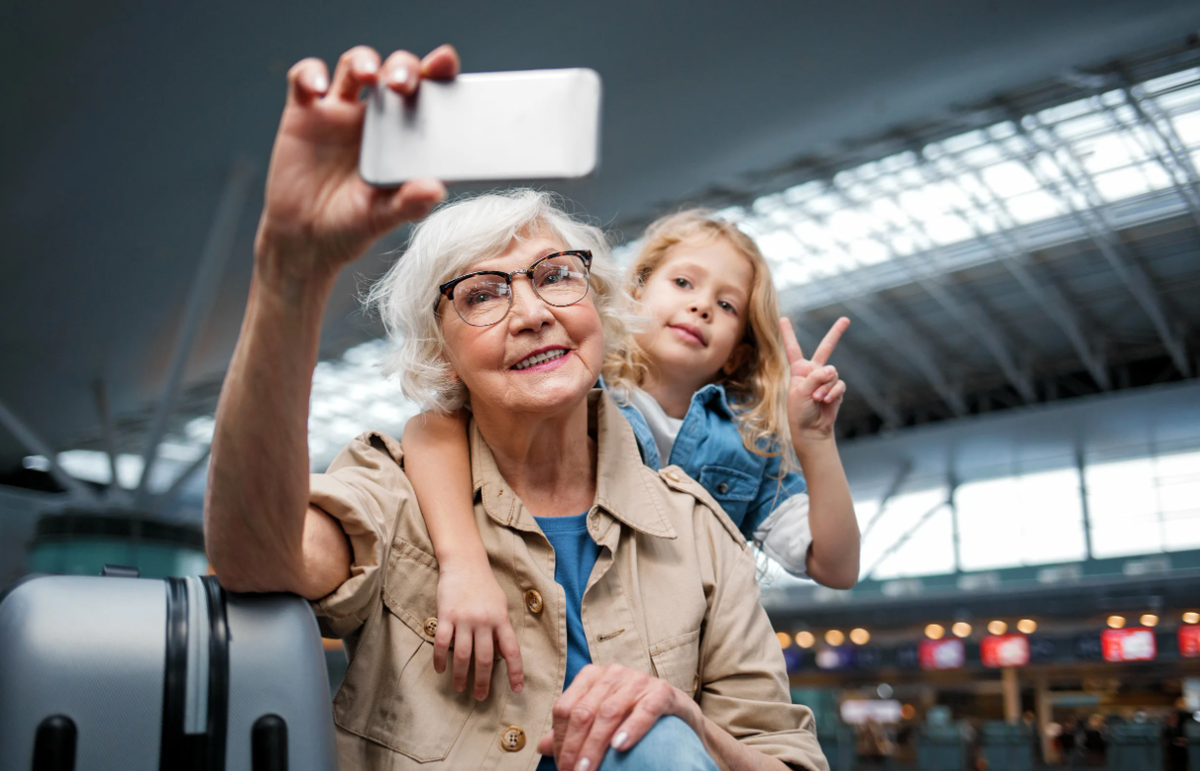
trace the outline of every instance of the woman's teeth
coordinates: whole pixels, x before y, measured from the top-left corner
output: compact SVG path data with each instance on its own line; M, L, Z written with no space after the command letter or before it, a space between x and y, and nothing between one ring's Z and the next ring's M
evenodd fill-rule
M513 370L521 370L559 358L565 355L568 351L564 349L555 349L555 350L544 352L525 359L513 366Z

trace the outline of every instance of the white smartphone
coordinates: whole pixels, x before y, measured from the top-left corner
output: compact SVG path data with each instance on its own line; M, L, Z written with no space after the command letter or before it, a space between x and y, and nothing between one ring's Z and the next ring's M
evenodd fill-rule
M414 178L434 178L449 183L472 183L505 180L541 180L582 178L594 172L599 160L601 81L594 69L563 69L464 74L449 82L422 81L415 97L405 98L386 86L375 87L369 96L363 131L359 170L363 179L374 186L392 187Z

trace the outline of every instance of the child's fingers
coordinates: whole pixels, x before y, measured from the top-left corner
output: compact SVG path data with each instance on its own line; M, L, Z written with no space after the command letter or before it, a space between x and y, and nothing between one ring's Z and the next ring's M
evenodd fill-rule
M466 688L473 647L473 630L460 624L455 631L455 643L453 659L453 686L456 691L463 692Z
M454 636L455 626L451 621L444 619L439 619L434 639L433 665L436 673L441 674L445 672L449 648Z
M843 398L846 391L846 386L845 381L839 380L832 388L830 392L824 397L823 402L830 404L834 404Z
M803 360L803 353L794 332L791 321L786 317L781 317L780 322L781 332L783 336L785 351L790 364L794 364Z
M523 688L523 664L519 645L515 634L510 625L506 623L499 626L496 631L496 638L501 658L505 658L511 688L515 692L521 692Z
M474 642L475 654L475 680L474 695L477 700L482 700L486 698L490 689L490 683L493 666L493 644L491 629L481 628L476 630Z
M840 317L834 324L818 346L811 360L815 365L823 365L828 361L843 334L850 324L850 320L846 317Z
M813 390L812 397L814 401L823 401L825 397L833 387L836 382L839 382L836 368L829 366L825 366L814 370L805 381L813 383Z

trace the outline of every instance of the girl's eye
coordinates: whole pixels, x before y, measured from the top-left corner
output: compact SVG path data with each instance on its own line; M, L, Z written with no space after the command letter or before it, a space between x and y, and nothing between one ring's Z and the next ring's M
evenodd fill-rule
M736 310L733 305L726 301L719 301L718 306L730 313L736 314Z
M681 288L690 288L691 286L690 282L687 279L680 277L674 279L674 283Z

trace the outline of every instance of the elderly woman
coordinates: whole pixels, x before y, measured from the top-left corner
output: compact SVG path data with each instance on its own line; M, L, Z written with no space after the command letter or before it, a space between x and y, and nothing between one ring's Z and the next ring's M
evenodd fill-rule
M791 705L782 654L758 599L754 563L737 529L697 483L669 469L659 474L642 465L629 425L596 384L607 343L623 333L616 279L600 231L575 221L531 190L444 206L416 229L406 255L376 292L400 338L399 366L407 389L432 406L469 404L476 518L492 565L504 589L527 664L523 689L494 689L482 702L456 690L432 665L438 565L395 439L366 432L342 451L327 473L309 476L305 422L322 312L337 273L391 227L426 215L445 195L439 182L417 180L391 191L371 189L356 174L363 87L383 83L406 95L424 78L453 78L459 67L454 50L444 46L421 61L401 51L381 63L375 51L359 47L343 55L330 82L321 61L303 60L289 72L289 94L272 155L246 319L220 400L205 520L210 558L225 587L240 591L291 591L312 600L325 633L346 639L352 662L334 704L342 768L557 768L784 768L826 769L807 708ZM492 651L477 646L475 667L490 670Z

